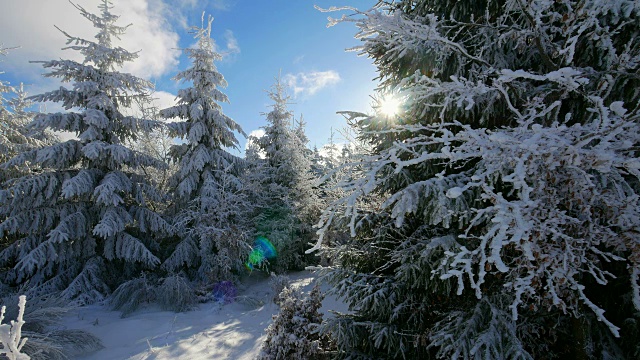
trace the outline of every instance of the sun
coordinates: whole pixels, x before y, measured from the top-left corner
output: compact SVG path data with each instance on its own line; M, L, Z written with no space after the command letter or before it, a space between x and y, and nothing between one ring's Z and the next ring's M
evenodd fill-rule
M395 117L400 111L401 102L393 96L388 96L384 97L380 103L379 112L388 117Z

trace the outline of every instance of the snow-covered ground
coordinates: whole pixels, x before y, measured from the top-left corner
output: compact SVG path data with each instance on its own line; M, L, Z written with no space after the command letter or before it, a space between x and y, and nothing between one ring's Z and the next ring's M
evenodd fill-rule
M246 281L246 289L238 295L254 300L260 300L264 304L260 304L239 301L223 306L212 303L200 304L196 310L184 313L175 313L161 310L152 306L124 318L120 318L120 312L108 310L105 306L91 306L80 308L73 317L68 318L65 323L67 327L89 331L99 337L104 345L104 349L79 358L83 360L146 359L241 359L251 360L255 359L260 350L266 327L270 324L272 316L278 312L278 306L271 301L273 295L269 283L269 278L256 276ZM293 285L309 292L316 277L307 271L289 274ZM328 297L324 300L322 311L326 314L328 309L344 311L346 306Z

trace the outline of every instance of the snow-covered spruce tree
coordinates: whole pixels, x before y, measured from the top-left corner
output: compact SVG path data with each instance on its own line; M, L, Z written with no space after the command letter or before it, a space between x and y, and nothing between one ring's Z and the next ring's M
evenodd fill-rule
M5 99L3 94L4 94L13 90L12 89L9 83L0 79L0 116L4 115L7 111L5 105L5 103L6 99ZM0 45L0 56L6 56L8 52L9 48L6 48L2 46L4 45ZM0 71L0 75L4 74L4 71Z
M338 166L338 162L339 150L337 145L335 141L335 131L332 127L330 136L328 140L329 142L322 147L326 155L323 156L323 160L325 168L329 171L333 170Z
M322 157L318 148L315 144L312 150L311 161L311 170L313 175L319 178L320 177L324 174L323 166L322 161Z
M172 275L163 279L162 284L157 289L157 295L156 299L163 310L168 310L176 312L183 312L188 311L194 308L197 301L197 297L188 279L178 275Z
M5 219L0 225L0 234L10 234L20 238L0 253L3 269L2 282L15 285L26 285L31 296L59 291L67 298L73 298L80 303L87 303L101 299L126 278L136 275L141 268L154 268L161 262L155 253L158 238L171 232L171 227L162 217L147 207L147 201L159 201L160 195L147 179L132 171L139 166L164 165L149 157L124 146L126 140L136 138L138 132L156 126L157 122L122 115L121 108L130 106L134 98L147 95L150 82L116 71L123 63L134 59L138 56L112 44L112 39L122 35L126 28L114 25L118 17L112 14L110 1L104 0L99 7L101 11L97 16L79 6L74 5L98 30L95 42L66 34L68 49L81 52L85 61L55 60L42 63L44 68L52 70L45 76L58 78L73 85L32 97L37 101L52 101L61 103L69 112L38 115L32 124L34 128L74 132L78 138L20 154L6 163L5 167L30 162L39 166L42 171L14 180L10 187L0 191L0 215Z
M301 115L294 129L294 139L292 152L293 156L292 159L295 171L295 177L292 189L292 195L293 205L297 219L296 234L299 242L307 248L315 239L315 231L313 227L317 222L322 208L319 196L319 190L317 185L318 177L312 172L312 159L313 153L307 146L309 140L305 132L305 128L306 124ZM307 263L313 261L310 259L306 259Z
M304 266L304 250L307 246L307 242L301 234L303 226L299 211L307 206L309 192L301 193L310 187L310 163L308 158L303 128L293 129L293 114L287 107L290 98L286 93L285 88L278 77L270 92L269 96L274 103L272 111L266 114L267 125L263 127L265 134L260 138L255 140L261 152L264 153L266 165L262 168L263 172L258 180L262 185L266 197L263 208L259 210L259 214L256 219L257 235L264 236L270 240L276 248L278 253L275 262L275 270L279 272Z
M132 141L130 145L135 150L148 155L160 162L164 162L166 166L160 168L152 166L140 166L137 170L139 173L152 180L161 191L166 194L170 194L169 180L177 170L178 166L175 162L171 161L170 149L174 142L174 138L169 134L169 130L167 126L160 126L147 131L143 131L139 133L135 141ZM156 100L153 93L149 97L136 99L137 114L145 119L160 120L159 115L159 110L156 104ZM160 212L170 205L171 201L162 201L158 206Z
M9 133L10 127L9 122L11 114L7 108L7 104L4 95L12 90L12 89L7 82L0 80L0 152L0 163L5 162L8 158L5 154L9 154L13 148L12 143L13 143L10 139L11 134ZM0 46L0 56L6 56L7 52L7 49ZM4 74L4 72L0 70L0 75ZM2 177L0 177L0 182L2 182Z
M276 194L286 194L283 188L273 181L273 170L264 157L264 154L257 143L258 139L254 136L249 136L244 159L245 165L242 175L242 179L244 186L244 193L252 206L249 219L250 218L254 225L254 235L256 240L261 236L271 236L269 215L274 213L273 200ZM266 258L262 257L254 264L249 262L249 269L257 268L266 271L273 271L272 265ZM251 260L251 254L253 254L255 249L252 249L247 260Z
M22 84L18 87L12 87L6 82L0 80L0 164L4 163L21 152L29 150L48 143L52 143L55 137L49 134L43 132L35 133L29 130L27 126L33 119L34 114L27 109L33 104L27 97ZM18 176L22 173L14 168L9 169L0 169L0 185L12 177ZM8 49L0 47L0 55L5 56ZM10 98L6 99L3 94L11 93ZM23 168L23 171L28 170Z
M334 333L342 358L552 358L636 358L640 354L638 325L640 305L639 164L636 146L640 141L639 115L640 7L636 1L560 0L446 1L442 0L381 2L371 10L343 19L357 23L362 53L371 57L378 68L382 92L393 94L404 103L398 116L353 116L361 138L372 145L375 153L359 164L367 171L343 187L348 193L323 213L321 234L331 228L349 229L352 237L348 244L328 249L338 266L326 270L326 277L353 310L323 325Z
M249 238L252 233L252 225L248 220L254 205L249 202L244 183L229 169L210 171L213 178L205 183L200 192L200 196L191 202L186 210L182 211L175 226L182 228L190 226L185 239L180 242L171 256L164 264L167 269L178 269L178 262L189 267L197 266L199 278L213 282L237 280L236 276L244 270L244 262L251 249ZM192 254L198 254L194 259Z
M320 288L316 285L306 297L298 290L286 286L281 292L279 296L280 312L273 316L273 321L266 330L267 336L257 359L266 360L307 359L311 360L328 359L328 351L331 343L326 335L322 335L318 332L323 316L319 311L324 297L320 292Z
M228 97L219 89L228 85L213 62L221 59L221 55L214 51L214 42L211 36L211 24L214 19L210 16L205 24L204 13L201 27L194 27L195 38L199 41L197 47L183 50L192 61L192 66L176 75L175 80L193 83L192 87L179 90L177 105L160 111L160 116L167 119L177 118L181 120L168 123L171 135L185 139L184 143L172 146L171 155L179 164L179 168L172 180L176 205L175 223L180 235L180 240L172 253L163 264L163 268L173 272L184 268L197 269L198 278L216 281L231 280L234 275L243 268L243 261L250 247L246 241L251 232L246 215L251 208L243 192L243 185L239 178L242 165L241 160L225 149L239 146L234 131L246 136L238 124L223 113L220 103L228 101Z
M306 218L305 222L314 222L319 214L317 189L314 188L317 178L316 174L312 172L312 163L313 151L307 147L309 140L305 132L306 124L301 114L299 119L295 120L293 148L293 163L295 170L295 177L293 187L296 198L294 198L294 205L300 218Z
M242 180L245 185L245 191L251 204L253 204L252 217L256 217L261 213L261 209L266 207L268 199L268 193L265 189L265 184L268 180L268 165L266 161L262 156L260 148L257 143L257 139L254 135L247 137L247 145L245 151L244 165L242 176Z
M28 98L22 83L17 87L9 87L14 96L7 100L4 114L0 116L0 120L2 131L0 131L0 164L5 162L19 154L24 152L45 146L54 144L58 139L54 134L49 131L42 129L38 130L29 128L29 124L33 121L36 113L29 110L34 104L32 100ZM27 174L31 171L37 171L30 168L30 164L21 164L21 167L16 166L0 169L0 185L11 178Z
M342 148L340 156L334 158L338 152L338 148L334 141L334 135L333 130L329 142L324 147L328 155L322 157L323 165L323 174L318 183L320 193L321 205L323 209L327 207L334 202L344 197L349 192L345 190L344 185L348 185L353 179L362 176L362 167L358 166L360 157L369 153L366 146L358 143L353 132L346 129L340 132L348 142ZM349 230L342 227L333 227L322 231L322 241L323 247L331 247L348 242L349 236ZM328 253L319 254L321 260L321 264L325 266L332 262L332 256Z
M156 293L157 285L155 279L150 279L144 272L139 277L132 279L121 284L115 289L109 298L108 303L113 310L121 311L121 318L125 318L143 306L156 300L157 292Z

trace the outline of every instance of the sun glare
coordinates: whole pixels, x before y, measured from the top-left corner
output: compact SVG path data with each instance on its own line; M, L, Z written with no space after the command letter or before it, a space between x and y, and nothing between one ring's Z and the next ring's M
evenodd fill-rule
M388 117L395 117L399 113L400 109L401 102L396 98L392 96L388 96L383 99L380 103L379 111L384 115Z

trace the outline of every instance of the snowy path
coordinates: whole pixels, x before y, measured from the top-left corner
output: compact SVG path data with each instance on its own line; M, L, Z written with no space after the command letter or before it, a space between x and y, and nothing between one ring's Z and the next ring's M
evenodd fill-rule
M176 313L150 308L137 312L126 318L120 318L120 312L110 311L101 306L90 306L79 309L75 317L66 320L67 327L86 330L100 337L105 348L90 355L78 358L84 360L103 360L126 359L136 360L187 359L223 359L254 360L259 352L266 327L270 324L272 315L278 312L278 306L270 302L271 294L268 278L253 283L241 294L265 300L265 304L256 308L237 302L220 307L216 304L200 304L198 309L184 313ZM306 271L289 275L293 284L308 292L311 288L314 275ZM338 305L343 312L345 306L336 304L332 299L326 298L322 308L334 309Z

